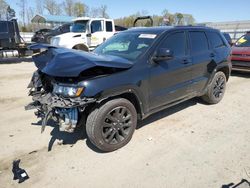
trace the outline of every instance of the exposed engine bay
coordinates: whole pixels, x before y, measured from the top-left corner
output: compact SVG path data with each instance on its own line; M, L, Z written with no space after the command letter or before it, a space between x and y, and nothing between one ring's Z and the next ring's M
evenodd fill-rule
M86 106L90 103L94 103L96 100L92 98L83 98L79 97L71 98L67 98L53 93L53 81L43 74L36 71L33 76L28 88L30 88L29 94L32 98L33 102L26 106L25 109L27 110L34 109L38 110L34 113L37 117L42 119L42 132L43 132L48 121L52 119L59 124L59 130L68 132L72 133L76 127L80 117L78 112L83 112Z

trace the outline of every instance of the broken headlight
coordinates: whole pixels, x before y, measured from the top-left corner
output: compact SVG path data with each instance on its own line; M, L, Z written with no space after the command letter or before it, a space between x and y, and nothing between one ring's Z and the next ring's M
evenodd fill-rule
M64 96L65 97L76 97L80 96L84 89L83 87L75 87L60 85L55 84L53 89L53 93Z

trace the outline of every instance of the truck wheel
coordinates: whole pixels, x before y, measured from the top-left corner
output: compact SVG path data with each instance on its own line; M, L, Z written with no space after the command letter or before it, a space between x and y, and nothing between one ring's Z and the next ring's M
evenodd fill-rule
M89 52L89 51L88 47L82 44L79 44L75 46L74 45L73 49L78 50Z
M211 83L208 87L207 93L203 96L202 95L202 99L206 102L210 104L215 104L219 103L222 99L224 95L226 89L226 85L227 81L225 74L222 72L220 71L216 73Z
M98 108L94 110L88 115L86 123L86 131L89 139L95 146L101 150L106 152L110 152L118 149L126 145L131 139L137 124L137 113L135 108L133 104L128 100L123 98L118 98L120 99L115 99L107 102Z

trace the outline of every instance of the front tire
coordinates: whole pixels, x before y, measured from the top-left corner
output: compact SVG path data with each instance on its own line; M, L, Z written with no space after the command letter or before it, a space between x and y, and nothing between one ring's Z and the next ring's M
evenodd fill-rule
M131 139L137 124L137 113L135 108L133 104L128 100L123 98L118 99L110 100L98 108L96 108L91 112L87 118L86 125L86 130L88 137L92 144L93 144L102 151L109 152L116 150L126 145Z
M215 104L219 103L222 99L224 95L226 89L226 85L227 81L225 74L222 72L220 71L216 73L211 83L208 87L207 93L203 96L202 95L202 99L206 102L210 104Z

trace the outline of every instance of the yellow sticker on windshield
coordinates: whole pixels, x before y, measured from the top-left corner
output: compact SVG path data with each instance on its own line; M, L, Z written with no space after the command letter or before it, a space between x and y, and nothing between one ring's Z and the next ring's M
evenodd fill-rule
M239 39L237 43L242 44L248 41L243 37Z

